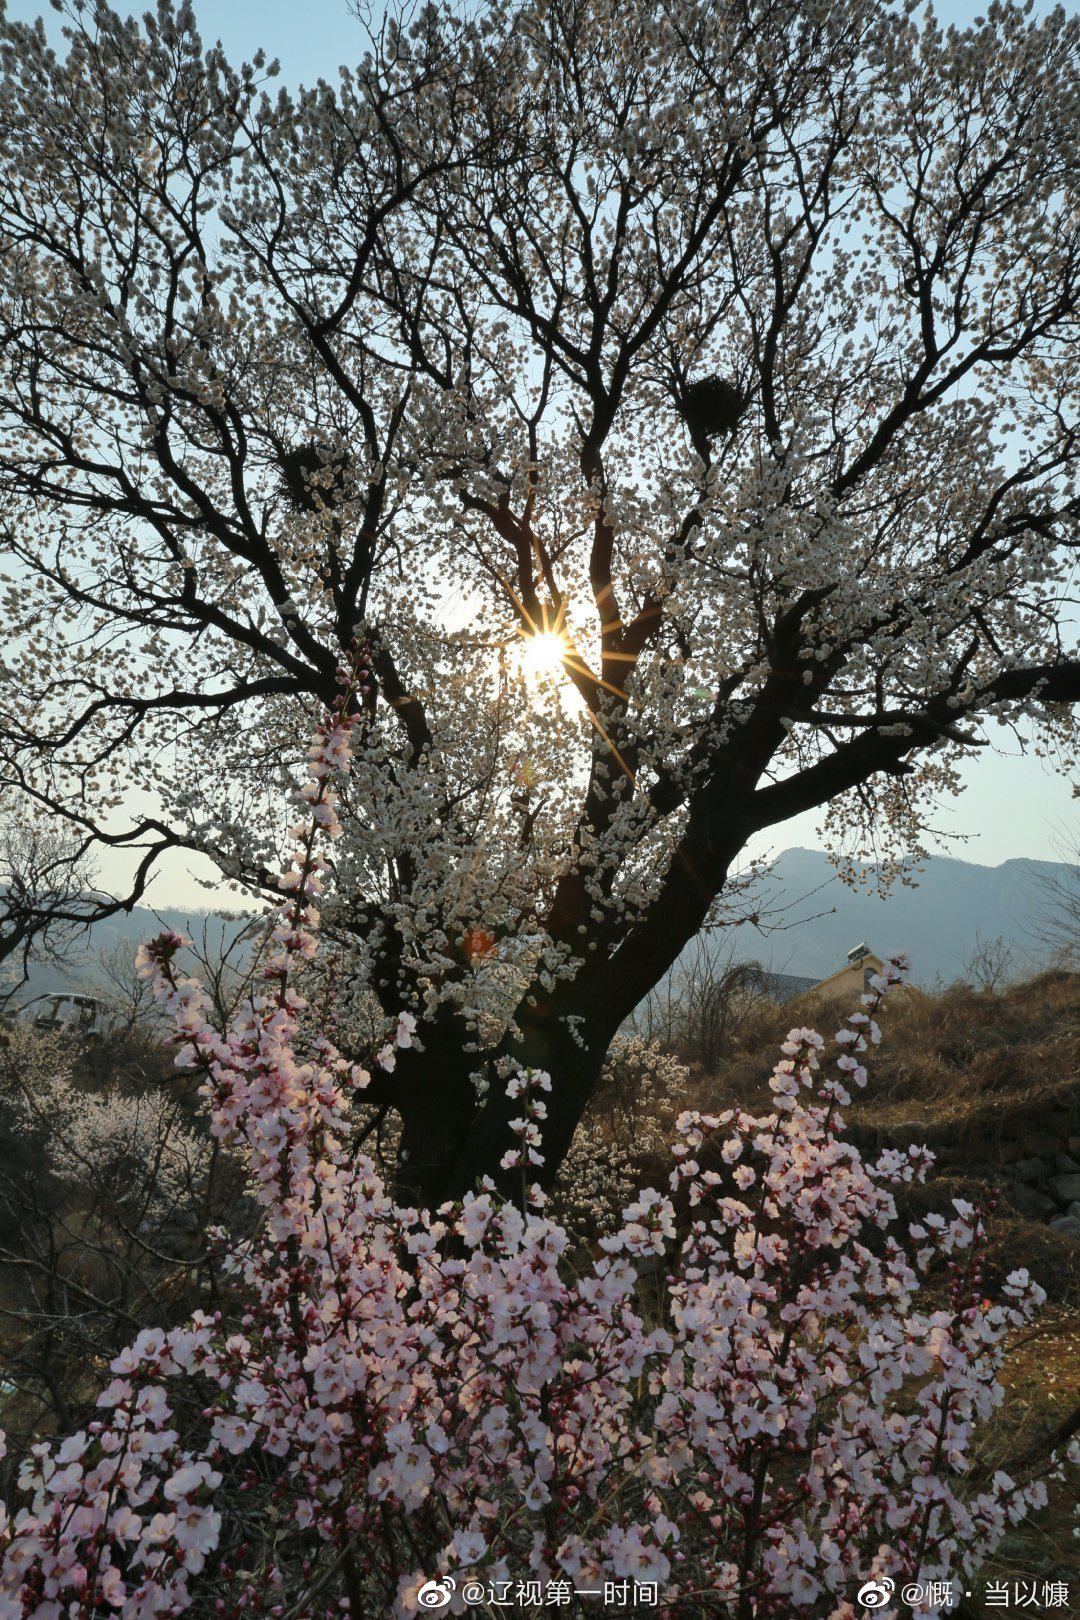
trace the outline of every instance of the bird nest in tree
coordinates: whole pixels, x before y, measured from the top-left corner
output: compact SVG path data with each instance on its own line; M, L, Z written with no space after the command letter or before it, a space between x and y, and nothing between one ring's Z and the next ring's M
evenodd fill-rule
M718 376L709 376L685 385L679 398L679 408L694 441L707 440L732 431L737 423L745 402L737 386Z

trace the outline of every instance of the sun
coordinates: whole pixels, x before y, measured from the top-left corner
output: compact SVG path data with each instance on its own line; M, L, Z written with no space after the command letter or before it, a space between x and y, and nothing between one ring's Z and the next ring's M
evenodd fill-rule
M527 677L535 684L541 684L555 678L563 672L565 660L569 652L569 646L564 635L556 631L540 631L523 636L520 651L522 666Z

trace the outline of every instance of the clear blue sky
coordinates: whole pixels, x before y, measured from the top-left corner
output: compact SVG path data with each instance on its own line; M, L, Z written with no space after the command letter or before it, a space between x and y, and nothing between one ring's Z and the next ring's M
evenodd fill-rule
M355 61L362 52L360 26L350 11L348 0L193 0L200 30L207 42L221 40L232 60L249 59L259 47L280 60L283 79L289 84L310 83L321 77L333 80L339 63ZM46 0L6 0L9 16L23 21L44 15L50 33L58 35L62 22ZM985 13L986 5L972 0L941 0L935 9L941 22L966 23ZM152 6L152 0L111 0L117 10L140 15ZM1052 10L1051 0L1036 0L1036 14ZM1066 11L1075 10L1080 0L1067 0Z
M991 866L1015 856L1056 859L1069 829L1078 827L1077 805L1068 783L1048 771L1031 753L1022 756L1013 739L1003 737L1004 756L986 754L968 764L965 775L969 791L941 806L936 823L944 833L965 835L965 843L947 841L941 848L966 859ZM345 0L195 0L195 12L205 41L220 39L232 60L249 59L259 47L280 60L282 80L288 84L311 83L320 77L334 80L339 63L355 61L363 52L362 31ZM194 886L184 861L163 872L152 894L158 905L207 904L207 892ZM815 816L806 816L773 830L772 847L819 846ZM42 14L58 45L61 20L44 0L8 0L8 15L26 21ZM986 9L972 0L944 0L935 8L942 22L967 23ZM147 6L120 2L118 9L141 13ZM1051 10L1048 0L1037 0L1036 12ZM1075 11L1080 0L1068 0L1066 10Z
M195 0L195 11L201 34L208 44L220 39L232 61L248 59L259 49L280 60L283 80L290 84L312 83L320 77L334 79L339 63L355 62L362 53L361 29L346 0ZM12 18L29 21L44 16L49 34L59 42L62 20L51 8L48 0L8 0L7 11ZM111 0L118 12L140 15L154 6L154 0Z

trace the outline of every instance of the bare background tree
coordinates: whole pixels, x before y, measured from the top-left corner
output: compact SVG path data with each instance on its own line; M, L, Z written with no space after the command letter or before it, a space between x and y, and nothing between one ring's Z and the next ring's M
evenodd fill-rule
M1040 908L1042 923L1037 940L1039 947L1064 966L1076 970L1080 965L1080 841L1063 841L1059 851L1060 859L1069 869L1063 876L1040 876Z
M24 804L12 806L10 798L6 808L0 808L0 1006L9 1005L24 994L32 962L43 962L55 967L70 965L76 953L85 922L97 911L90 864L75 840L68 835L62 823L51 824Z
M976 943L965 962L963 980L979 990L996 993L1002 990L1018 976L1018 965L1013 944L1000 935L990 939L976 933Z
M733 946L721 950L708 938L700 938L685 950L673 972L651 991L633 1015L633 1026L645 1041L677 1053L686 1062L711 1073L750 1014L772 999L770 984L772 976L757 962L735 961Z

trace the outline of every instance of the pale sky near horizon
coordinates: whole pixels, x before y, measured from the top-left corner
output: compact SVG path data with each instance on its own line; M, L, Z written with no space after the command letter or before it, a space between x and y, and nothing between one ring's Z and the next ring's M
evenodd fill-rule
M1080 822L1070 785L1010 738L1003 738L1004 753L985 752L964 767L965 793L940 805L934 823L946 837L937 847L942 852L988 866L1016 857L1061 859ZM289 85L335 78L339 63L358 59L362 51L360 27L344 0L193 0L199 27L206 43L219 39L233 62L249 58L260 48L281 62L281 81ZM194 882L194 875L210 876L210 865L189 857L173 857L150 888L150 902L160 907L212 905L214 897ZM750 851L754 854L796 846L821 847L816 812L776 827ZM62 21L45 0L7 0L8 16L25 22L44 15L49 35L59 46ZM973 0L944 0L934 8L942 23L968 23L986 10ZM118 10L143 14L148 5L114 0ZM103 887L113 887L103 864L98 875ZM1047 0L1035 0L1038 14L1053 9ZM1074 13L1080 0L1069 0L1064 9ZM114 881L123 881L126 871L116 871Z

